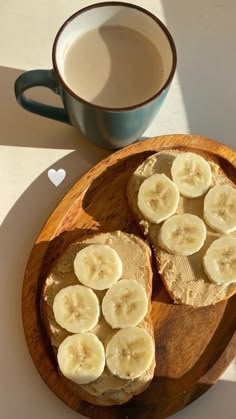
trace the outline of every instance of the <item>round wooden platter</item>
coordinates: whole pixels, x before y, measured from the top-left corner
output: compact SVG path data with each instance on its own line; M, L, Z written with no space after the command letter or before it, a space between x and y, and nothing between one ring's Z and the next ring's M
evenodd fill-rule
M29 350L35 365L43 379L54 393L73 409L89 418L98 419L150 419L165 418L183 408L204 393L219 377L236 355L236 295L227 301L208 307L196 309L186 306L174 305L168 296L155 270L152 313L155 330L156 350L156 369L154 379L147 390L124 405L108 407L93 406L81 400L70 391L58 371L54 355L40 319L40 295L43 282L52 265L72 240L85 238L88 233L110 231L119 229L142 236L134 221L126 199L126 184L131 174L140 163L151 154L169 148L174 149L198 151L204 155L210 154L232 180L236 183L236 153L220 143L201 137L186 135L170 135L147 140L134 144L111 155L94 167L79 180L63 199L47 221L34 245L27 266L23 286L22 307L24 330Z

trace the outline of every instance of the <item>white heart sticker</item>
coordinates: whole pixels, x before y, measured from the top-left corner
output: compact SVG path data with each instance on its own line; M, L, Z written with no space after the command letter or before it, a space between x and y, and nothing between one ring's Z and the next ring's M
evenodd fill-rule
M63 169L59 169L57 170L53 169L49 169L48 172L48 177L50 180L56 187L60 185L65 178L66 174L66 171Z

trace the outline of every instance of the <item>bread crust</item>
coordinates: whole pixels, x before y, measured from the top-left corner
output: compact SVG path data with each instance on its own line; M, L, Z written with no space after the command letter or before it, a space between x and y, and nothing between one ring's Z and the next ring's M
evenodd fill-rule
M52 346L56 358L57 355L57 349L59 345L70 333L61 328L56 322L53 313L52 306L53 300L57 292L62 288L69 285L78 284L79 282L73 271L73 261L76 253L84 247L93 243L97 243L108 244L116 250L120 257L123 263L123 274L121 279L135 279L143 285L147 294L149 303L149 309L147 314L142 322L138 326L146 329L151 334L154 343L154 333L151 318L152 271L151 264L151 253L149 245L141 239L131 234L115 231L117 232L95 234L80 242L80 241L70 244L47 277L44 284L41 295L41 317ZM110 372L106 367L103 373L96 381L86 385L79 385L69 380L60 373L60 376L69 390L80 399L95 405L105 406L118 405L125 403L135 395L139 394L145 390L149 385L153 377L155 368L155 357L150 367L141 377L134 380L124 380L114 376ZM114 330L106 323L101 313L98 325L91 332L95 333L103 343L105 347L110 339L119 329ZM101 302L106 291L98 291L94 290ZM129 258L136 259L130 263Z
M236 284L231 284L217 285L210 282L204 272L202 264L202 258L205 252L212 242L223 235L213 230L205 223L207 228L207 237L203 247L200 251L191 256L177 256L171 255L160 247L158 241L158 233L162 223L156 225L145 220L137 205L137 198L139 188L144 179L155 173L165 173L171 180L171 166L174 159L181 151L177 150L164 150L166 151L154 154L145 160L135 171L129 180L127 187L127 194L129 205L138 224L142 232L149 242L153 250L154 255L159 274L168 293L175 303L180 304L190 305L194 307L201 307L215 304L219 302L227 299L236 293ZM196 215L203 219L203 207L204 196L197 198L190 198L180 197L179 205L177 209L177 213L181 213L188 212ZM209 156L203 155L210 165L212 172L212 186L219 184L228 184L235 188L234 183L227 177L219 165L214 162ZM229 235L236 237L236 232Z

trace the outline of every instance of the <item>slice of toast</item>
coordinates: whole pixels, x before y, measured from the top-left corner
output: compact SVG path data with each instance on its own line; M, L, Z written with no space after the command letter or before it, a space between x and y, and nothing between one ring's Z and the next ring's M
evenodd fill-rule
M135 171L128 182L127 189L128 201L136 220L153 248L154 253L159 273L166 289L168 293L175 303L189 305L197 307L206 306L215 304L232 296L236 291L236 284L215 285L209 281L203 269L202 259L207 249L213 241L222 235L214 231L206 224L207 230L207 235L206 240L202 248L196 253L190 256L180 256L172 255L160 247L158 241L158 234L162 223L158 224L151 223L144 219L137 205L137 200L139 188L144 179L156 173L163 173L171 179L171 170L172 162L180 151L176 150L169 150L154 154L145 160ZM203 220L203 205L205 195L197 198L188 198L181 196L176 214L189 213L195 214ZM212 185L228 183L235 188L234 182L228 179L221 168L214 162L207 158L207 160L211 167L213 176ZM236 232L230 235L236 237Z
M58 346L70 333L65 330L58 325L55 320L52 308L53 301L56 294L64 287L71 285L80 284L74 272L73 265L74 259L78 251L90 244L106 244L114 248L122 260L123 268L122 279L134 279L140 283L144 288L147 294L149 303L149 309L147 314L142 322L138 326L146 329L155 341L151 319L151 304L152 282L151 253L149 246L141 239L131 234L116 231L116 232L97 234L81 242L72 243L59 259L56 265L47 277L42 291L41 300L41 315L56 356ZM68 388L81 399L93 404L106 406L125 403L134 396L144 391L148 386L153 378L155 366L155 359L154 358L151 366L143 375L136 379L132 380L121 379L115 376L105 367L104 371L100 377L95 381L85 385L79 385L69 380L65 377L61 375ZM105 347L111 338L119 329L112 329L106 322L101 313L97 326L89 332L96 334ZM98 291L94 290L101 303L106 291Z

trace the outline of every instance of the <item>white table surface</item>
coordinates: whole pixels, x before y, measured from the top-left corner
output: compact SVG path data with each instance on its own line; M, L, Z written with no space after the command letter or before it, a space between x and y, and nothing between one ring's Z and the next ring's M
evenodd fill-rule
M25 266L32 246L44 222L63 196L80 176L109 153L92 145L71 127L25 112L17 105L13 93L13 84L21 69L51 68L51 45L58 28L69 15L93 1L63 0L34 2L29 0L0 0L0 224L0 292L1 298L0 311L1 315L0 330L1 341L0 350L0 419L76 419L82 417L68 408L48 389L38 374L29 355L24 338L21 317L21 289ZM178 53L178 70L167 98L160 112L145 134L151 136L173 133L190 133L204 135L220 141L235 149L236 115L236 58L235 49L236 35L235 26L236 4L234 0L199 0L195 2L187 0L135 0L129 0L148 9L159 16L167 25L175 40ZM217 384L198 400L172 418L178 419L234 419L236 409L236 364L231 364ZM48 168L65 169L67 174L62 184L57 188L49 182L47 175ZM35 96L55 102L52 94L36 90Z

